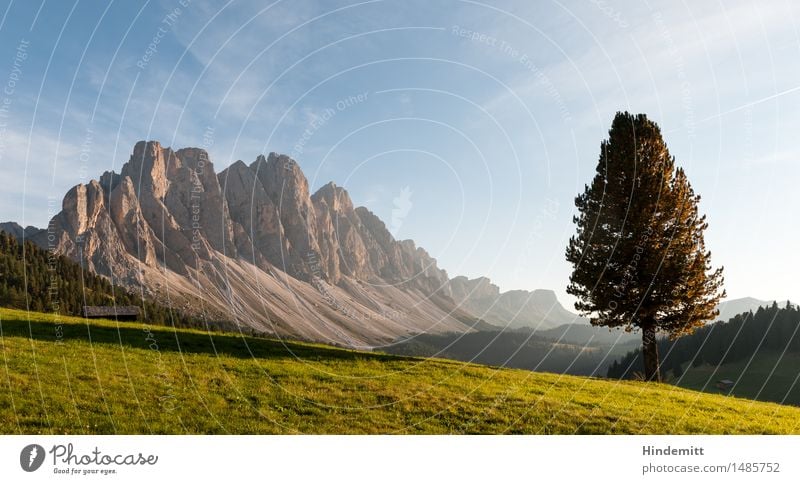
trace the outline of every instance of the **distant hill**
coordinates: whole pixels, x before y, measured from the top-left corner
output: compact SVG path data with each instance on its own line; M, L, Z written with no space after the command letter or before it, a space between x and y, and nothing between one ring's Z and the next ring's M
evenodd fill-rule
M578 323L579 324L568 324L549 329L535 332L539 336L551 339L556 341L584 346L587 345L628 345L632 342L641 342L641 335L633 332L629 333L617 328L611 328Z
M607 330L583 325L565 325L550 330L537 331L526 328L511 330L476 331L468 333L421 334L380 349L386 353L410 356L437 357L504 367L577 375L605 375L610 364L637 345L639 339L622 332L611 333Z
M760 307L770 307L776 300L767 301L749 297L726 300L720 303L717 308L720 312L719 316L716 319L716 321L727 321L737 315L751 311L755 311ZM778 302L778 306L785 306L786 301Z
M32 226L23 227L12 221L0 223L0 231L6 232L14 237L18 240L24 239L29 239L35 235L39 234L43 229Z

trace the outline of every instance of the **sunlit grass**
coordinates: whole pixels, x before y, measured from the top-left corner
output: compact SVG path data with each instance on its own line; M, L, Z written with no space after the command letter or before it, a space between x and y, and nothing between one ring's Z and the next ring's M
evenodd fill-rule
M440 360L426 360L344 350L321 345L279 341L200 331L105 321L92 321L2 309L0 351L0 432L9 433L491 433L798 433L799 408L694 392L670 386L575 377L487 367Z

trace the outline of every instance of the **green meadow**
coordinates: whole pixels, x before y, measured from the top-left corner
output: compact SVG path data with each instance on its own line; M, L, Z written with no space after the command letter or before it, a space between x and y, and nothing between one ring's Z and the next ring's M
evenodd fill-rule
M507 434L763 434L800 433L800 408L693 391L670 385L586 378L490 367L436 359L423 359L341 349L328 346L135 323L91 320L6 309L0 311L0 430L5 434L286 434L303 433L326 434Z

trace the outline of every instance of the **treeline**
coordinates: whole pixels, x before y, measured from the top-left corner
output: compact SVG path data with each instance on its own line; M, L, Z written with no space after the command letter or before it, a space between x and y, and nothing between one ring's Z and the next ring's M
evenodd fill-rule
M760 351L800 352L800 308L787 302L786 307L779 307L776 302L770 307L761 307L755 313L751 312L740 314L725 322L719 322L700 328L692 334L672 341L666 338L659 340L658 345L662 371L665 375L679 378L689 366L697 367L704 364L719 365L735 362L748 358ZM643 363L640 349L636 349L610 365L608 372L608 378L633 378L643 371Z
M146 300L119 287L113 287L109 281L84 269L78 264L63 256L52 254L28 241L23 245L13 236L0 230L0 306L12 308L79 316L83 306L124 306L133 305L141 308L141 319L158 324L167 324L184 327L200 325L199 321L180 312Z

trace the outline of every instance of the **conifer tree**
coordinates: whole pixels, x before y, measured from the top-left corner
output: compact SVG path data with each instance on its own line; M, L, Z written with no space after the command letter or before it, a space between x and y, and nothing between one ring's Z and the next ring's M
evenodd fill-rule
M577 297L576 309L589 317L594 326L624 327L626 331L641 330L645 378L649 381L661 381L656 335L662 333L674 338L689 333L717 315L716 305L724 297L722 268L713 270L704 242L704 232L707 227L706 218L698 212L699 195L695 194L682 168L676 168L658 127L643 114L635 115L626 112L615 115L607 140L603 140L594 179L575 200L578 213L574 218L578 232L570 239L566 252L567 260L574 266L567 292Z

